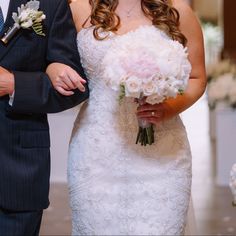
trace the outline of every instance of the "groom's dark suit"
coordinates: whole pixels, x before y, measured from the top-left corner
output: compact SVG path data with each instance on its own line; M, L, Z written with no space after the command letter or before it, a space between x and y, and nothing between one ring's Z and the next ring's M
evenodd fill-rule
M48 197L49 185L50 163L50 154L49 149L50 145L49 130L46 113L58 112L72 107L80 103L88 97L88 91L83 93L76 90L74 95L69 97L62 96L54 90L47 75L44 72L48 64L54 62L60 62L68 65L77 70L82 77L84 77L76 45L76 33L67 0L40 0L40 8L46 16L46 20L43 21L46 37L38 36L31 30L21 30L17 34L6 46L0 43L0 65L13 73L15 77L15 92L13 106L9 106L9 96L0 97L0 212L21 212L40 211L48 207L49 203ZM13 25L12 12L17 12L17 7L27 2L27 0L11 0L5 25L1 35L11 26ZM0 215L0 235L4 233L4 226L8 224L2 220Z

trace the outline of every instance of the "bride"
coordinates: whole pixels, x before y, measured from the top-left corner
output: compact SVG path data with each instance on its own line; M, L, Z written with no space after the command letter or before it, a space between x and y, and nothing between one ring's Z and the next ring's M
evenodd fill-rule
M76 0L71 3L72 14L78 31L77 40L82 63L86 74L89 80L90 94L90 99L84 103L75 122L69 150L68 179L72 213L73 235L180 235L184 233L191 192L191 153L185 129L178 115L198 100L205 90L206 83L202 34L198 21L184 0ZM168 99L157 105L144 104L138 107L133 101L129 100L119 105L116 94L106 85L103 75L102 59L113 46L114 40L132 35L134 39L143 37L153 30L155 35L177 40L188 48L189 58L192 68L190 79L187 89L183 95L179 95L174 99ZM155 127L155 144L146 147L135 144L137 128L137 117L152 123ZM72 88L70 81L64 81L64 89ZM57 81L52 80L53 85L58 89Z

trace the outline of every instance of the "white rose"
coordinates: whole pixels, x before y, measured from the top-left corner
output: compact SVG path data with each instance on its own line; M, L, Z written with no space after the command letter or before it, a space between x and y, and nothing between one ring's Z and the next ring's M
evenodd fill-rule
M148 96L146 100L147 103L152 105L157 104L158 104L164 101L165 97L158 94L153 94L155 95Z
M157 84L151 79L144 79L143 82L142 89L143 87L143 92L144 96L150 96L154 94L155 93L156 93L157 88L156 90Z
M124 80L124 75L123 77L121 76L125 74L124 73L122 69L123 68L116 67L115 71L112 67L106 66L104 76L106 84L114 90L117 91L120 89L120 85Z
M120 83L119 85L118 81L114 80L110 80L112 81L109 81L109 86L113 89L111 90L118 91L119 91L120 87Z
M159 58L157 59L157 63L158 65L160 70L160 74L164 76L164 77L168 77L169 73L169 66L165 59Z
M179 91L183 91L184 92L186 88L186 86L185 81L181 80L175 80L177 79L173 80L175 79L171 80L170 78L169 85L172 89L172 91L177 93L178 95ZM176 96L175 94L174 96Z
M134 76L129 77L124 83L125 87L125 92L127 97L130 97L139 98L141 93L142 80Z
M181 66L180 73L180 77L185 80L187 80L190 76L190 72L191 74L192 67L190 63L187 59L185 59L183 64Z
M167 84L166 89L166 97L171 98L175 98L179 92L179 89L175 88L174 86L170 85L168 86Z
M27 9L25 10L23 10L19 16L20 22L28 21L29 17L30 19L31 10Z
M166 94L166 86L167 82L165 78L160 78L156 80L156 93L160 95L165 96Z
M35 11L39 9L40 3L39 1L29 1L26 5L26 7L32 10L36 10Z
M159 57L162 58L163 58L166 62L168 57L169 58L171 51L169 47L166 47L166 45L162 45L161 49L159 53Z
M33 24L33 22L30 18L29 20L22 23L21 22L21 27L24 28L30 28Z
M175 62L177 61L171 60L173 61L169 61L168 64L169 70L169 74L167 75L175 77L177 78L181 73L181 68L179 64L180 63Z

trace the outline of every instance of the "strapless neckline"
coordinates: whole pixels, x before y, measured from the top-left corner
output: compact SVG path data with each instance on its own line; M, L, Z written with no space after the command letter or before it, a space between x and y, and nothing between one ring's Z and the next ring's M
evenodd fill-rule
M159 31L161 30L156 27L157 26L151 25L149 25L145 24L147 25L143 24L145 25L140 25L137 27L122 34L118 34L111 31L104 32L100 32L102 36L107 34L108 37L106 38L109 39L114 38L114 36L117 38L126 36L130 34L136 33L141 30L145 29L149 29L150 28L155 29ZM94 26L91 26L87 28L83 28L79 31L77 35L80 36L80 34L84 34L83 33L94 29ZM111 37L108 36L113 36Z

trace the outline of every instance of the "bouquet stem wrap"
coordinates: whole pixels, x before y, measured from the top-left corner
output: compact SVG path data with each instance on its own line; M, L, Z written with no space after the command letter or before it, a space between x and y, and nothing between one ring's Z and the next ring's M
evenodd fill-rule
M138 122L139 128L136 140L136 144L140 143L142 146L151 145L154 143L154 128L152 124L145 120L141 119L138 118ZM146 100L141 96L138 100L137 98L137 102L140 106L144 104L144 100Z
M138 119L139 128L136 141L136 144L140 143L142 146L151 145L154 143L154 130L153 125L144 120Z

